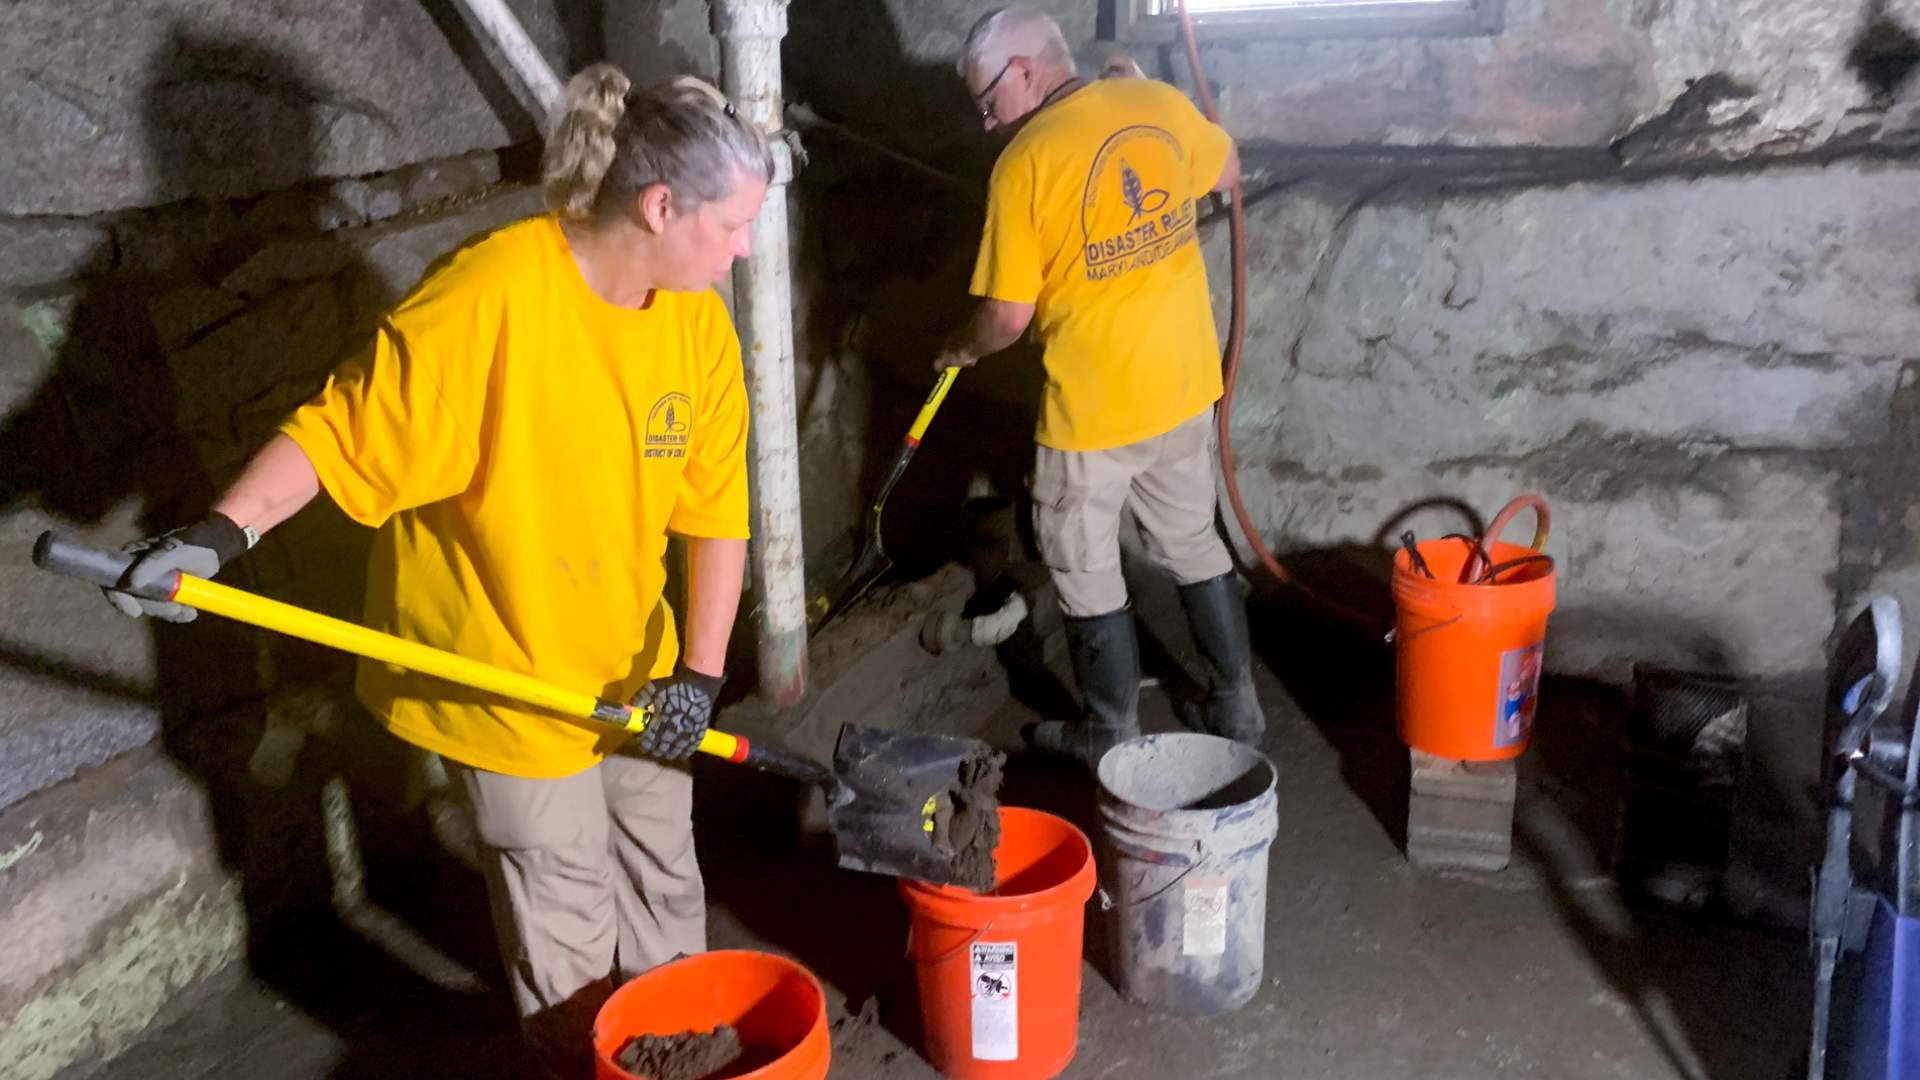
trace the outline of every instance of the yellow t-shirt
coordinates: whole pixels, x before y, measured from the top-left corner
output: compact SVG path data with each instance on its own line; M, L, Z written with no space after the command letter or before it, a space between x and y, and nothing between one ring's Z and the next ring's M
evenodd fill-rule
M744 455L748 414L738 340L717 295L658 292L644 311L610 306L591 291L577 269L556 219L549 215L516 223L469 244L438 267L380 324L369 350L341 366L319 395L281 429L305 450L329 495L357 522L380 528L369 569L365 617L371 627L569 688L623 701L648 679L670 674L678 653L673 617L662 597L667 533L718 539L749 535ZM596 763L620 742L541 709L365 660L356 680L359 697L398 737L468 765L524 777L568 776Z
M1159 435L1206 410L1222 393L1217 339L1195 227L1195 205L1216 183L1229 155L1232 140L1171 86L1148 79L1097 80L1036 113L1003 151L992 173L986 226L970 290L977 296L1036 305L1034 328L1043 346L1047 381L1036 439L1042 446L1071 451L1103 450Z

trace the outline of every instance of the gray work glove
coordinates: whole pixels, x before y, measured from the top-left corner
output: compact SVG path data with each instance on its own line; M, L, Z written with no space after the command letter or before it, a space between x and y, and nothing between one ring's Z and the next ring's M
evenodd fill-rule
M140 589L162 583L175 571L210 580L223 566L250 548L249 535L227 516L214 511L202 522L158 536L137 541L122 550L136 558L123 580L124 588ZM197 615L197 610L175 602L146 599L118 589L102 589L107 599L117 609L132 618L145 615L176 623L192 621Z
M636 693L630 704L649 713L647 725L636 741L637 752L664 761L684 761L694 754L708 728L724 679L679 666L670 677L650 682Z

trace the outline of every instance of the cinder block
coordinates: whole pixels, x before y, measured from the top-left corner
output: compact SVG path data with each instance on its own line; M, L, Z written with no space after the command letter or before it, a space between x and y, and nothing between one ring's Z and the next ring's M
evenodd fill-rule
M1411 864L1422 869L1467 869L1492 871L1503 869L1510 860L1513 815L1517 785L1514 759L1491 762L1460 762L1441 758L1411 749L1411 774L1406 853Z

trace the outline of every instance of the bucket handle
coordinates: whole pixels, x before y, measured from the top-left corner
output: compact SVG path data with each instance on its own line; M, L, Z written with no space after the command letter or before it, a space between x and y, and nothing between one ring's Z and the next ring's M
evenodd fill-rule
M1129 905L1139 905L1148 903L1158 898L1171 890L1207 861L1209 857L1204 840L1195 839L1194 843L1195 849L1194 855L1185 868L1168 883L1147 896L1127 901ZM1102 901L1105 907L1118 906L1118 901Z
M1535 512L1535 532L1530 545L1532 553L1541 554L1545 549L1551 532L1551 515L1547 504L1541 496L1529 493L1517 496L1499 511L1463 566L1460 580L1462 584L1477 580L1479 574L1486 574L1492 567L1491 551L1513 519L1524 510L1531 509Z
M961 954L985 936L993 927L995 920L989 920L986 924L973 933L967 940L938 958L933 960L926 960L916 955L912 930L910 926L906 953L908 958L915 962L937 967L943 965Z

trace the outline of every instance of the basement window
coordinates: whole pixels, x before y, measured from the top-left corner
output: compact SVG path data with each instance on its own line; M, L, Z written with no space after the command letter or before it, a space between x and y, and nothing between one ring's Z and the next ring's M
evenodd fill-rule
M1432 36L1491 35L1502 30L1505 0L1187 0L1188 10L1201 41L1241 38ZM1156 43L1177 40L1178 15L1175 0L1115 0L1118 38L1128 42Z

